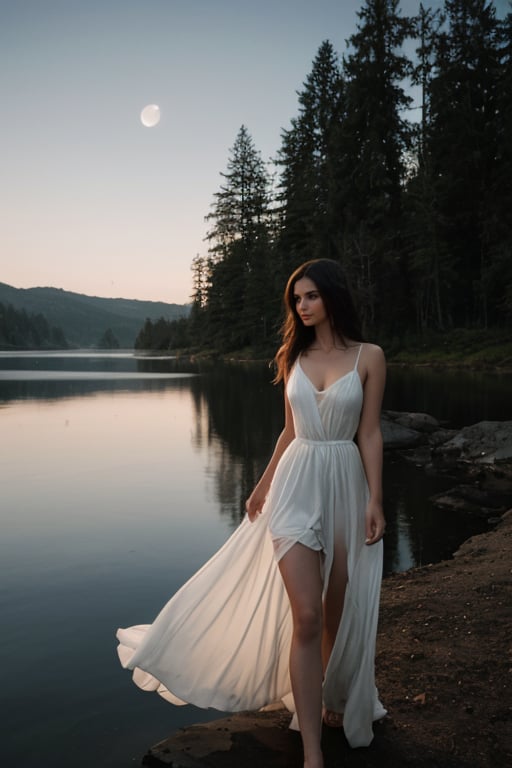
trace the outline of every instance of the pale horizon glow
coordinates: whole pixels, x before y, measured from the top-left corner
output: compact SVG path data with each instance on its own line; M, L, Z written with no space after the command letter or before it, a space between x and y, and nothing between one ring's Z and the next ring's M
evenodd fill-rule
M282 131L297 114L297 97L322 41L329 39L340 56L346 51L346 41L355 30L360 0L280 0L215 0L60 0L27 0L2 4L0 15L0 92L7 118L3 122L3 158L0 194L3 219L0 237L0 281L21 288L49 286L94 296L188 303L192 292L191 259L207 253L205 221L240 126L245 124L265 162L270 164L280 147ZM159 105L160 121L149 131L140 120L144 105ZM420 0L401 0L402 15L417 13ZM438 7L442 0L430 0L429 6Z

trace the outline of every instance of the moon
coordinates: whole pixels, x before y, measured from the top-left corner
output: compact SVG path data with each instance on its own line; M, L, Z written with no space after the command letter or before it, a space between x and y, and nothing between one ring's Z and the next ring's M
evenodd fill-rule
M146 127L150 128L155 126L159 123L160 119L160 109L158 105L154 104L151 104L144 107L141 112L140 117L142 124Z

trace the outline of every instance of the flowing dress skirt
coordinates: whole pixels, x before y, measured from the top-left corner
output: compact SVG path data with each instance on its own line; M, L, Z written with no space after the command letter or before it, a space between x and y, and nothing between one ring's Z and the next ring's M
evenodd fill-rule
M199 707L231 711L257 709L281 700L294 712L289 673L289 655L292 632L291 611L277 563L297 541L323 553L324 591L328 582L336 536L342 536L347 553L348 581L342 617L324 680L323 697L326 708L344 713L343 725L348 742L353 747L369 745L373 737L372 722L386 714L378 698L374 680L375 647L382 566L382 542L369 546L365 545L364 513L369 493L358 449L351 438L357 427L362 398L361 383L356 369L320 397L297 364L288 383L288 392L294 415L296 439L288 446L276 470L262 514L253 524L246 517L222 548L172 597L153 623L118 630L118 653L123 666L133 670L133 679L142 689L156 691L173 704L191 703Z

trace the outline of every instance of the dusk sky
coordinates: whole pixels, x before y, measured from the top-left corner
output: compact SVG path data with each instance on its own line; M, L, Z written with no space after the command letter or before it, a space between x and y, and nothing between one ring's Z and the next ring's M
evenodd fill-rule
M97 296L188 302L191 292L190 264L195 255L207 253L205 220L239 128L245 123L265 162L276 156L282 131L297 113L297 96L322 41L329 38L338 54L345 52L347 38L355 31L357 0L129 0L0 0L0 89L2 108L2 168L0 178L0 281L19 287L52 286ZM140 120L141 108L152 103L160 105L161 121L154 128L144 127ZM420 0L402 0L402 14L416 13ZM505 0L494 3L503 12L507 4ZM440 0L424 3L438 8Z

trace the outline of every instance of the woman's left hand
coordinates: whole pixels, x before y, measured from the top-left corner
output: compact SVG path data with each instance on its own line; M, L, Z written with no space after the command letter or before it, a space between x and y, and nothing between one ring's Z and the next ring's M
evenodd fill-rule
M366 538L365 542L368 546L374 544L380 540L384 534L386 525L382 507L382 505L378 503L370 501L367 506L365 518L366 530Z

